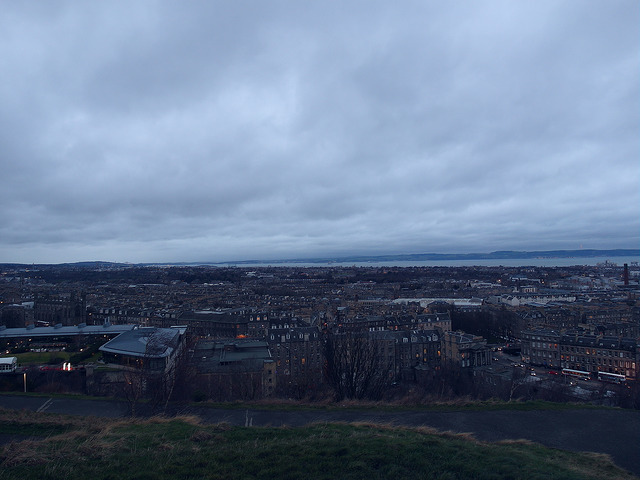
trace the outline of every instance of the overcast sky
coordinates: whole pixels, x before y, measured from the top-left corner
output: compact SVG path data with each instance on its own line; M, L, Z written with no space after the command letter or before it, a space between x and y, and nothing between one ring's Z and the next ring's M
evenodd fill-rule
M638 248L640 241L640 3L636 0L321 2L279 1L126 1L0 1L0 262L50 263L91 260L146 262L270 259L343 254L439 253L594 248Z

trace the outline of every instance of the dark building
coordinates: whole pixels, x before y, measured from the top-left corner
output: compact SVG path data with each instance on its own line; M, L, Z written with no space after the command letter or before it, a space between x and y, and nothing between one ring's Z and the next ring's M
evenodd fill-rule
M249 331L250 315L243 309L226 309L224 310L208 310L184 312L178 316L177 321L180 325L187 325L192 336L196 338L234 338L244 336L248 336Z
M369 337L376 343L378 354L384 362L384 368L390 372L391 381L405 380L413 382L416 378L416 368L440 370L442 353L441 346L441 332L437 330L416 330L414 331L374 331L369 333Z
M267 342L248 339L231 339L216 341L202 340L197 343L191 361L192 366L196 371L194 380L189 386L193 391L191 396L220 401L257 399L269 396L275 391L277 378L275 370L275 363L269 350Z
M274 328L269 329L267 340L271 352L276 365L276 374L278 388L281 392L300 396L313 391L323 382L323 346L320 331L315 327L289 326L289 328L276 328L280 325L274 324Z
M357 317L343 321L337 327L337 332L390 331L406 331L439 329L443 331L451 330L451 319L449 313L445 313L439 313L412 315L392 316L375 316Z
M36 297L34 304L34 319L37 325L53 325L60 324L64 326L77 325L82 323L86 323L86 299L84 295L73 294L47 295L40 295Z
M34 322L34 312L31 304L14 304L10 305L7 305L0 309L0 325L4 326L7 328L22 328Z

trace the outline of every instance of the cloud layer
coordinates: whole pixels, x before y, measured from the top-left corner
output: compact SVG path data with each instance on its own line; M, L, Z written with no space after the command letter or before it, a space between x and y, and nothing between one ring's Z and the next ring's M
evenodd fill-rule
M462 252L505 249L634 248L640 239L640 105L639 58L640 7L636 1L593 2L571 1L525 2L497 1L465 2L231 2L6 2L0 15L0 262L56 262L100 259L118 261L208 261L355 253Z

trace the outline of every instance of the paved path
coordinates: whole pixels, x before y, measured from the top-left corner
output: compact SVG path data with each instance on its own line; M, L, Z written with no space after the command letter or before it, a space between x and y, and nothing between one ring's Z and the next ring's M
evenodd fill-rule
M425 411L383 412L344 410L320 411L277 411L254 409L215 409L203 407L188 407L172 413L197 415L208 423L226 422L241 426L298 426L316 422L365 422L409 426L428 426L442 431L471 432L478 439L484 441L495 441L507 439L527 439L549 447L575 451L589 451L609 454L618 465L640 476L640 412L632 410L612 409L537 410L529 411L473 411L441 412ZM25 409L54 413L118 417L126 415L128 410L124 402L89 400L0 395L0 406L15 409Z
M40 412L90 416L95 416L116 418L128 415L128 405L124 402L106 400L102 401L98 400L94 400L67 398L53 398L16 395L0 395L0 407L11 409L26 409Z

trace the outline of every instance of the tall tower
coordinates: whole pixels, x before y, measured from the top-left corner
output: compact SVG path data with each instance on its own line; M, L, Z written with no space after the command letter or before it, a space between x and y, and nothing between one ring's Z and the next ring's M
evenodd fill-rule
M623 276L624 286L627 287L629 286L629 272L628 265L626 262L624 265L624 271Z

